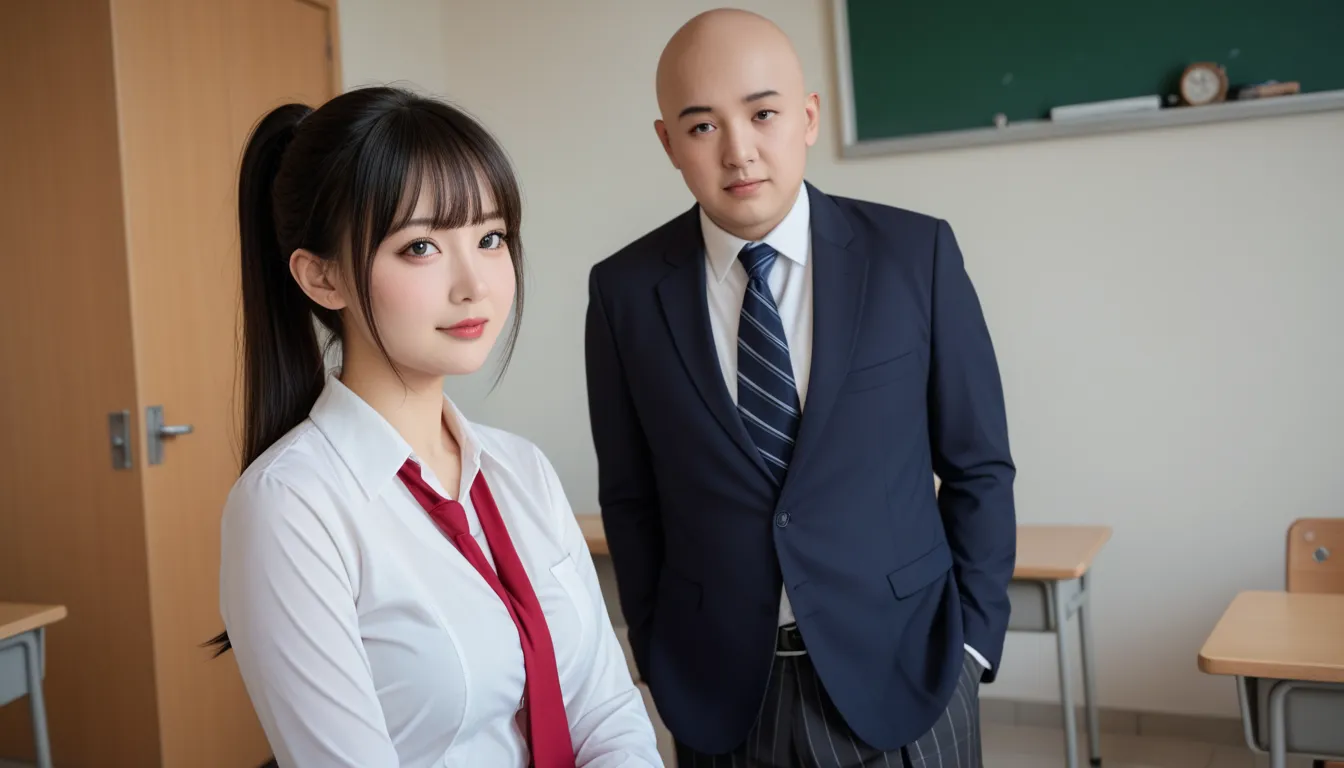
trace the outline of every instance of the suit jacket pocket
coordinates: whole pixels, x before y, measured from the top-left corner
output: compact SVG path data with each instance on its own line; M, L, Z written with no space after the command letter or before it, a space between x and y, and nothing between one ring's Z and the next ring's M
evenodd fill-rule
M884 386L916 371L920 358L913 349L893 358L849 372L844 387L845 392L857 392Z
M904 599L920 591L948 572L953 564L950 548L945 540L941 540L935 547L906 565L888 574L887 578L897 599Z

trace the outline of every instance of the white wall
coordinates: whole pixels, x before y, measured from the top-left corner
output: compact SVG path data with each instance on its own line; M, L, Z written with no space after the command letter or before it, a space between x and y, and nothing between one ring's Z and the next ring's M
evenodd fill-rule
M1241 588L1282 588L1284 530L1295 516L1344 514L1343 304L1337 301L1344 283L1344 112L861 161L840 161L828 1L780 0L745 4L775 19L792 36L827 111L824 137L812 153L809 178L824 190L903 206L949 219L958 234L997 344L1006 389L1022 522L1110 523L1116 531L1095 569L1100 697L1106 707L1235 716L1232 683L1198 673L1195 654L1228 600ZM452 394L475 417L537 440L557 466L576 510L595 511L595 463L587 422L581 342L588 266L692 203L654 138L653 72L661 46L680 23L712 3L589 0L543 3L526 0L342 0L346 85L401 81L447 97L481 117L511 151L524 184L529 295L524 330L511 373L490 396L486 378L454 385ZM1056 701L1053 644L1048 637L1011 635L1001 681L985 690L987 696Z

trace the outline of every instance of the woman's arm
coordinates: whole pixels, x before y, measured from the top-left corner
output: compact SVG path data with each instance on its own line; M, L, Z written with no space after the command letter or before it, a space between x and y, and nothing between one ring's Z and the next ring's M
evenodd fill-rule
M242 677L280 766L348 766L362 768L393 768L400 762L387 731L360 636L352 585L337 543L314 508L279 481L264 474L248 478L230 494L222 524L221 610Z
M591 554L559 480L549 460L538 450L552 509L561 528L564 546L576 567L585 588L587 601L576 606L577 610L591 612L596 630L596 642L584 650L592 656L592 669L576 690L565 689L566 708L577 765L581 768L661 768L664 764L658 753L655 734L640 690L634 685L626 659L612 626L600 588Z

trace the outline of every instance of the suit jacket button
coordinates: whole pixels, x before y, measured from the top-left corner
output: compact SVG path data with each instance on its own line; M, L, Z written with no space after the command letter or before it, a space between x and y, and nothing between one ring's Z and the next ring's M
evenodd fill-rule
M786 527L790 521L790 515L786 512L779 512L775 518L775 524L780 528Z

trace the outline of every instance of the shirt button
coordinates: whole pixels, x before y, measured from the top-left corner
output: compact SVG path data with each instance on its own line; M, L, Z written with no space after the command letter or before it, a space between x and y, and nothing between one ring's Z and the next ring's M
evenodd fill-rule
M786 512L779 512L775 517L775 523L778 528L785 528L790 523L790 515Z

